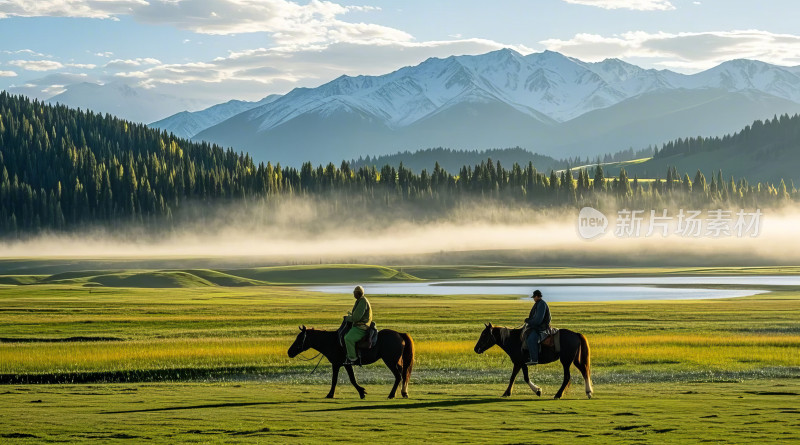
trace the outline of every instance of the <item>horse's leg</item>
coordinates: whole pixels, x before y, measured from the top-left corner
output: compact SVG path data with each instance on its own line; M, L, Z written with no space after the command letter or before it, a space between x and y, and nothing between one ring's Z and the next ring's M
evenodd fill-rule
M593 394L593 390L591 384L590 376L587 372L587 367L576 357L573 363L579 371L580 371L585 383L585 388L587 397L591 399Z
M564 375L562 384L559 390L554 397L554 399L559 399L562 397L563 393L570 383L570 367L572 360L567 358L562 355L561 361L563 368Z
M513 388L514 383L518 373L521 367L522 366L514 362L514 365L509 384L506 390L502 396L507 397L511 396Z
M541 396L541 388L536 385L530 380L528 371L528 367L527 365L523 365L522 367L523 375L525 381L537 396Z
M383 356L383 360L386 365L392 372L395 377L395 381L391 391L388 397L390 399L396 398L395 397L397 389L401 382L402 368L399 362L399 357L393 362Z
M338 379L339 372L340 370L341 364L332 364L332 383L331 388L329 392L326 397L327 398L334 398L334 394Z
M401 376L402 380L401 387L401 396L404 398L408 398L408 395L409 373L406 372L406 368L404 365L401 371Z
M402 369L401 373L402 381L401 394L403 398L408 398L408 387L414 359L414 350L413 341L409 335L405 333L404 346L402 356Z
M355 376L353 370L352 365L344 365L351 383L355 388L358 392L361 399L365 399L366 390L358 384Z

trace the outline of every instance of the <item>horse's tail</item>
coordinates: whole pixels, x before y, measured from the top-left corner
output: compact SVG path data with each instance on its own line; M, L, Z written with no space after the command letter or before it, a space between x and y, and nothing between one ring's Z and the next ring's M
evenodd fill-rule
M402 396L407 398L408 390L408 385L414 361L414 342L410 335L406 333L402 333L401 336L405 343L402 355L402 363L403 361L402 369L403 387L401 391Z
M586 338L583 334L577 333L580 341L580 349L576 361L579 369L582 373L585 381L586 389L586 393L589 398L591 398L593 394L593 388L591 380L591 365L590 350L588 342Z

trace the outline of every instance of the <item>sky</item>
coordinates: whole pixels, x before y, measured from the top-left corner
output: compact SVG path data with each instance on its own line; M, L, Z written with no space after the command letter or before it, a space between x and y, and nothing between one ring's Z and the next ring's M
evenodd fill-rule
M205 106L233 99L257 100L273 93L283 94L296 87L316 87L342 75L378 75L421 62L430 57L483 53L506 47L524 54L552 50L586 61L618 58L645 68L668 69L686 74L702 71L729 59L748 58L785 66L800 66L800 30L796 23L800 8L798 0L496 0L490 2L473 0L335 1L239 0L0 0L0 89L45 100L63 91L66 86L81 82L108 83L116 82L198 102Z

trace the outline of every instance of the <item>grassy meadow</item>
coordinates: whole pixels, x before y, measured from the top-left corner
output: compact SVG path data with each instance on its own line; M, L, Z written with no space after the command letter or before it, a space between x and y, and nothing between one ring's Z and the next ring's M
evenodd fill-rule
M513 296L369 296L378 326L410 333L415 340L417 357L410 386L411 399L387 402L391 374L381 363L355 370L370 395L362 402L342 372L335 401L323 400L330 383L330 370L325 361L312 373L318 360L289 359L286 352L302 324L320 329L335 329L353 301L351 296L319 294L295 287L300 283L356 283L396 280L521 277L568 277L690 274L798 274L796 267L717 269L597 269L501 267L496 266L404 267L326 265L216 269L129 269L113 267L65 272L57 261L50 269L34 262L17 261L0 278L0 384L0 436L21 441L156 438L166 441L246 441L325 442L350 439L354 427L373 440L393 440L400 430L414 443L434 432L454 441L511 443L561 440L588 435L597 441L681 441L702 436L725 442L782 438L786 431L800 433L797 408L800 392L800 289L786 287L767 294L731 299L597 303L551 303L554 325L585 333L591 346L596 399L585 400L580 375L573 371L573 389L562 402L549 400L561 379L561 367L556 364L537 366L531 377L545 392L538 400L520 378L512 399L500 399L510 373L510 362L497 347L480 356L471 351L485 322L514 327L526 317L532 303ZM549 431L545 436L528 436L533 431Z

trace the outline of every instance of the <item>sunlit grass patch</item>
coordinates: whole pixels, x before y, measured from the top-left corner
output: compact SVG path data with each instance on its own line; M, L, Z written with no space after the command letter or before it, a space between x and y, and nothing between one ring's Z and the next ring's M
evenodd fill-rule
M291 365L286 353L288 347L286 342L266 339L211 338L191 339L140 340L123 342L51 343L42 344L30 343L4 344L0 346L0 373L56 373L148 369L191 368L208 368L230 366L255 366L266 367Z
M103 287L90 289L79 285L40 284L0 288L0 338L116 337L123 341L80 343L0 343L0 374L7 375L132 372L128 378L139 378L136 372L151 370L216 370L216 376L230 369L293 379L308 373L316 363L288 358L286 353L301 324L334 331L352 305L352 297L316 293L285 286L192 287L168 289ZM591 347L594 372L602 382L603 375L639 376L644 379L709 371L757 373L769 369L768 375L800 368L800 330L800 291L786 290L776 295L727 300L578 303L552 303L553 325L586 334ZM488 376L504 376L510 369L510 361L497 346L479 356L472 351L486 321L515 328L527 315L532 302L498 296L413 297L369 295L378 328L408 332L415 340L417 360L414 373L429 381L450 381L455 374L461 381ZM431 273L530 273L530 268L506 269L481 266L431 269ZM330 273L397 273L399 268L362 268L328 267ZM383 376L386 371L381 364L366 367L359 372ZM536 371L554 375L561 371L558 364L539 367ZM589 271L552 268L541 273L565 274ZM208 272L204 280L230 280L227 275ZM62 279L86 279L85 275L64 275ZM316 268L288 268L310 274ZM747 302L748 316L742 317L742 303ZM686 269L662 269L667 274ZM423 272L423 267L402 269ZM789 268L764 269L768 273ZM133 271L115 271L123 276ZM659 272L649 267L646 273ZM314 356L311 350L302 356Z

